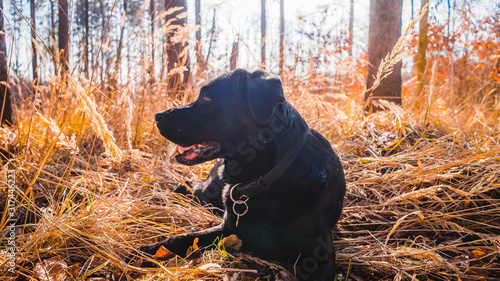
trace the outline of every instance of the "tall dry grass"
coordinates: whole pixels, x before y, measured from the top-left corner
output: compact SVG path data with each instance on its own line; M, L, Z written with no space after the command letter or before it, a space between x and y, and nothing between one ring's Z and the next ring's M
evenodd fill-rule
M164 82L143 83L133 88L125 84L95 86L85 81L73 80L70 75L67 81L56 79L37 88L36 103L21 99L17 110L18 124L15 128L1 130L3 160L0 181L7 184L8 169L15 169L16 260L16 276L8 272L8 255L4 248L8 242L8 211L4 207L0 225L2 230L0 262L0 275L7 280L132 280L140 278L144 280L221 280L290 279L289 274L280 266L232 251L219 244L215 250L195 254L187 259L174 258L158 264L159 269L144 269L125 264L123 259L140 245L153 242L175 234L203 229L220 223L221 219L195 203L170 191L185 180L195 181L206 176L212 164L208 163L190 168L178 165L167 158L169 143L158 134L152 115L162 109L189 102L195 97L200 85L195 86L176 99L167 96ZM344 213L334 233L338 264L344 279L361 280L496 280L500 274L500 132L495 102L484 102L497 96L495 80L486 80L469 87L471 95L482 95L483 99L463 99L463 93L458 93L454 74L438 77L443 65L434 61L429 71L430 79L418 98L411 95L417 91L414 79L406 81L403 107L384 102L388 110L368 115L361 114L364 108L362 81L336 81L342 90L334 91L328 87L331 77L319 75L312 70L305 78L296 76L293 71L286 71L284 86L287 97L312 127L327 137L341 158L346 172L347 188ZM3 207L8 201L8 186L2 184L0 198ZM18 97L25 97L23 87L19 87ZM350 72L361 72L354 68Z

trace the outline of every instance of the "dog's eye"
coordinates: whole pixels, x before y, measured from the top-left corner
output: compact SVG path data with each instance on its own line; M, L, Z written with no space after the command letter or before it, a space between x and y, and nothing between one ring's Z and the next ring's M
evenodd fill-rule
M202 100L205 101L212 101L212 100L208 95L204 94L202 94L201 97Z

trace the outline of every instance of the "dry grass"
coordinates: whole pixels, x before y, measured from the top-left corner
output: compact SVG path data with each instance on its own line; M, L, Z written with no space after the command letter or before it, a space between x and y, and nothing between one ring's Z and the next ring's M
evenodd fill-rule
M178 100L172 100L164 94L165 85L158 81L132 89L118 86L111 95L106 87L96 88L70 78L67 83L55 80L49 85L39 85L36 104L22 99L18 109L18 127L0 130L2 161L0 202L4 206L0 228L2 250L8 243L8 194L7 178L9 169L16 170L15 203L17 251L16 270L19 279L54 280L225 280L286 279L290 276L279 266L217 246L215 250L194 254L186 260L175 258L159 264L160 269L144 269L125 264L122 259L139 246L180 233L200 230L220 223L221 219L195 203L170 192L179 184L205 177L211 166L210 162L189 169L168 160L168 142L159 135L153 123L153 112L190 101L198 89L191 89ZM312 74L305 80L288 73L284 85L287 96L312 127L327 137L342 159L348 183L344 212L335 232L338 265L345 279L347 273L352 280L496 280L500 274L500 130L495 106L484 102L491 94L476 102L457 98L453 77L436 78L440 65L433 63L430 82L422 91L423 99L412 98L412 90L404 92L403 108L385 102L386 111L363 116L363 91L337 93L312 87L330 79ZM7 251L0 253L0 277L9 278ZM484 80L479 88L487 93L499 86ZM416 90L413 79L404 88ZM480 91L471 87L475 96Z
M389 110L356 119L362 106L361 96L353 95L347 100L331 103L327 95L313 94L299 88L289 99L305 117L311 126L327 136L342 158L348 183L344 213L338 225L336 244L339 268L356 280L408 280L426 278L433 280L470 280L499 274L500 220L500 157L499 130L485 125L486 120L476 122L465 129L453 128L453 119L443 119L444 114L428 108L423 112L410 112L391 104ZM108 154L86 111L71 112L81 104L69 94L62 102L72 118L57 122L34 110L27 109L19 127L12 131L18 136L4 148L15 153L1 172L5 182L6 169L15 167L17 174L17 194L18 273L22 276L52 281L58 275L65 280L101 277L111 279L126 276L148 280L222 279L225 275L253 281L257 277L285 275L283 269L248 256L227 252L222 248L194 256L186 260L174 259L162 264L160 270L145 270L126 265L122 259L140 245L179 233L199 230L219 223L220 219L199 206L169 191L184 180L195 180L206 175L211 163L189 168L171 162L167 157L167 142L157 133L151 120L145 117L134 133L134 149L124 149L120 162L115 160ZM133 110L136 119L138 107L155 108L150 104L132 106L125 102L120 106L110 106L108 117ZM131 120L122 129L123 149L130 140L130 126L138 120ZM423 128L419 117L427 114L428 124ZM66 90L70 93L76 89L69 86ZM5 269L6 255L1 262ZM123 120L111 120L119 124Z

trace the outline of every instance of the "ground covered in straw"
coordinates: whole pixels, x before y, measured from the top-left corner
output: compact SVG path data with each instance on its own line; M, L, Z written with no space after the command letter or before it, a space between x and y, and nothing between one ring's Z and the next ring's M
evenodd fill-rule
M124 259L140 245L153 242L175 234L203 229L220 223L221 219L190 200L170 192L185 180L194 181L205 178L213 162L189 168L172 162L167 156L170 144L157 133L152 120L138 118L139 122L133 121L132 116L144 116L153 109L146 107L127 107L127 101L102 107L102 117L91 100L87 105L72 97L66 104L77 104L62 111L65 117L58 122L44 116L51 116L50 112L26 111L25 119L13 130L2 129L2 162L1 183L8 183L9 177L15 175L15 185L2 185L0 195L2 208L0 275L5 280L198 280L289 280L292 276L279 266L232 250L239 241L214 241L216 248L210 251L194 251L188 259L173 258L160 263L158 269L144 269L125 264ZM439 116L426 113L425 118L416 117L393 105L385 112L373 114L357 114L363 110L347 101L330 101L328 96L313 98L293 94L290 98L312 127L328 137L341 158L346 172L347 190L343 215L334 234L338 266L344 280L500 280L500 155L499 128L470 122L461 128L447 126ZM15 238L15 275L10 274L9 238L12 232ZM16 197L12 212L8 210L10 194ZM17 220L13 228L8 228L10 215ZM344 108L334 103L344 102ZM113 139L108 124L117 139Z

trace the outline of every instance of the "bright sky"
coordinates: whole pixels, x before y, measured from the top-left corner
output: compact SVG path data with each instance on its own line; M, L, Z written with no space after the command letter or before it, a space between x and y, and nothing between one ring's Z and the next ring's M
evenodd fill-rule
M214 10L216 10L217 32L217 41L213 43L211 61L217 68L223 68L228 62L232 44L238 34L240 38L238 67L251 68L260 64L260 18L261 0L202 0L202 27L205 43L208 42L208 31L211 27ZM305 41L303 37L297 37L297 31L304 28L298 18L303 17L309 22L317 23L323 34L331 30L334 36L348 29L350 0L285 0L285 40L288 48L295 50L300 47L303 53L317 52L318 46ZM18 65L18 73L22 75L31 75L31 53L30 30L24 22L18 22L21 26L20 32L16 35L20 40L18 45L11 47L12 31L5 20L7 52L15 54L13 59ZM268 70L277 71L279 45L279 0L266 0L267 17L267 48ZM353 55L357 57L367 49L369 10L369 0L354 0L354 47ZM480 15L489 15L500 10L500 5L497 0L468 0L472 14ZM447 20L448 7L447 0L433 0L430 11L430 15L442 24ZM411 21L411 0L403 0L403 29ZM11 13L16 13L9 0L3 0L5 15L13 25L14 22ZM188 0L188 20L190 25L194 26L194 0ZM15 2L22 3L21 9L25 16L29 18L29 1L24 0ZM42 14L43 9L38 9L37 22L42 23L48 23L48 14ZM451 4L459 9L464 7L464 0L449 0ZM420 8L420 0L413 0L415 14ZM325 22L320 23L321 19L325 18L325 7L329 7ZM38 2L37 6L48 6L48 1ZM293 65L293 56L286 56L290 64ZM75 4L78 0L69 0L70 6ZM452 18L458 18L457 13L452 11ZM206 43L203 50L206 55L208 48ZM137 48L130 51L137 54ZM120 13L116 12L115 17L119 17ZM46 38L48 34L40 34ZM72 42L76 46L80 42ZM194 31L192 37L194 43Z
M222 52L228 53L227 48L231 48L231 43L236 39L236 34L240 34L240 54L238 66L243 67L251 67L260 64L260 18L261 0L202 0L202 8L204 31L212 27L212 18L214 6L217 11L217 25L221 31L218 42L228 47ZM324 16L323 10L328 6L327 21L320 26L324 31L333 30L338 32L348 30L350 0L285 0L285 41L289 44L305 44L300 47L305 49L310 48L313 53L317 46L308 44L294 38L295 31L300 29L298 18L304 16L310 21L319 22ZM465 5L463 0L433 0L430 7L430 17L442 24L448 20L448 2L459 9L469 6L472 13L476 15L490 15L494 9L499 10L498 0L467 0L469 4ZM279 0L266 0L268 37L267 44L268 69L272 70L276 67L279 48ZM354 0L354 43L353 56L358 56L367 49L369 13L369 6L370 0ZM415 14L420 10L421 0L403 0L402 29L404 30L411 20L412 14L412 6ZM194 0L188 0L191 11L194 11ZM457 19L459 15L452 8L451 17ZM194 12L189 14L194 25Z
M202 2L203 25L204 30L211 28L213 11L216 6L217 22L218 28L222 30L219 36L219 42L229 46L236 39L237 33L240 37L240 51L239 66L244 67L260 64L260 22L261 0L207 0ZM304 16L311 20L318 21L324 17L323 11L328 7L328 19L325 28L336 28L340 33L340 29L347 29L349 14L350 0L285 0L285 41L296 43L293 37L295 32L300 28L297 18ZM279 43L279 15L280 11L279 0L267 0L266 5L267 37L267 56L272 66L277 64L277 55ZM355 0L355 15L354 34L362 40L354 40L360 43L355 49L354 53L360 53L362 49L366 49L366 40L368 32L368 16L369 0ZM191 10L194 11L194 0L188 0ZM190 13L190 22L194 23L194 13Z

